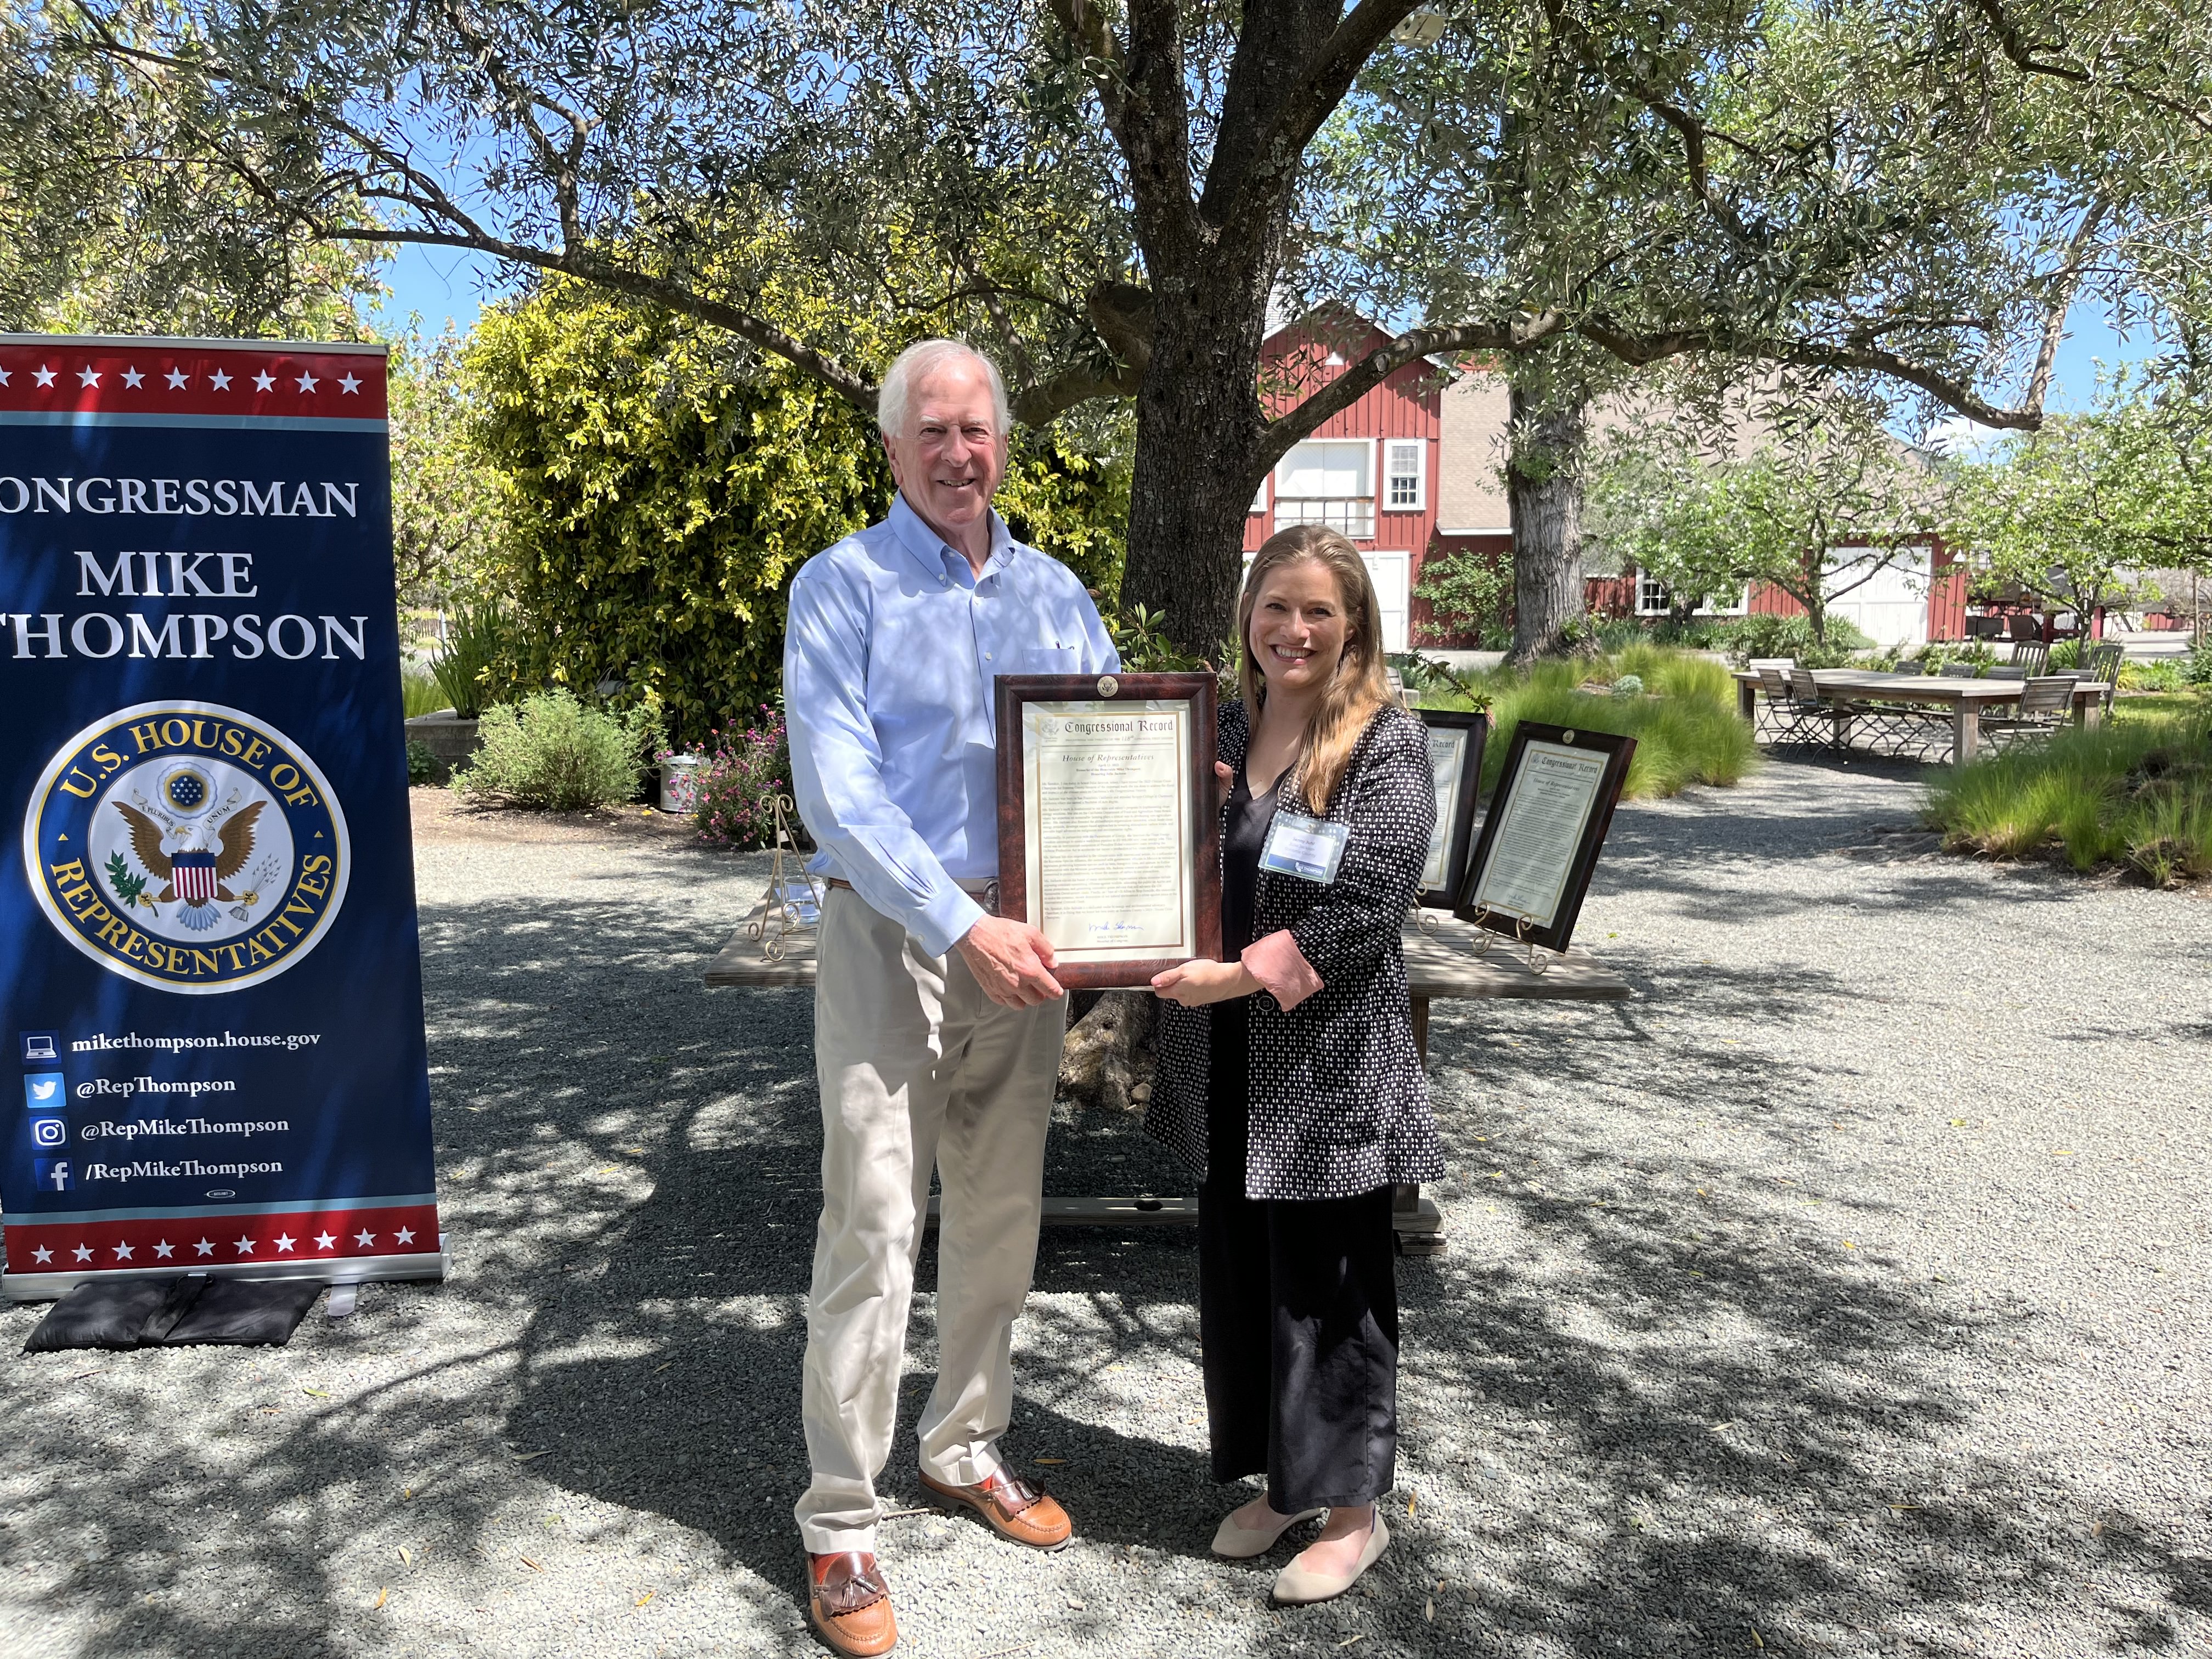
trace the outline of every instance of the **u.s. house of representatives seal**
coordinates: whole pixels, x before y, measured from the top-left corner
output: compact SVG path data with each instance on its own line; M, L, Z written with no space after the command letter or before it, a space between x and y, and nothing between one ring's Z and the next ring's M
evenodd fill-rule
M313 760L264 720L222 705L165 700L121 709L78 732L51 759L27 808L22 848L31 886L52 924L78 949L116 974L169 991L201 994L229 992L280 974L313 950L341 907L350 873L350 847L342 808Z

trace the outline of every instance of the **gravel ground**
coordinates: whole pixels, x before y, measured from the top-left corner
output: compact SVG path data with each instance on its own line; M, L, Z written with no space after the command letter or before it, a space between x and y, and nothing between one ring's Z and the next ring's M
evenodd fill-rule
M1440 1006L1431 1065L1455 1174L1441 1188L1449 1251L1405 1263L1404 1437L1389 1555L1352 1598L1294 1613L1263 1606L1271 1564L1219 1564L1204 1548L1218 1515L1243 1496L1206 1480L1188 1237L1048 1232L1019 1344L1013 1452L1035 1461L1078 1519L1076 1547L1039 1558L934 1511L896 1514L881 1547L915 1656L1385 1654L2058 1656L2212 1650L2206 1218L2212 902L1942 857L1913 829L1911 770L1776 764L1747 787L1622 810L1580 936L1635 981L1628 1006ZM351 1320L312 1319L288 1349L12 1358L0 1467L0 1653L59 1656L800 1654L798 1380L817 1141L805 994L707 992L697 975L762 884L764 860L697 849L647 821L460 820L422 794L417 840L449 1284L369 1289ZM1189 1183L1124 1123L1067 1121L1054 1137L1048 1190L1180 1192ZM927 1294L919 1297L889 1492L916 1509L911 1422L933 1366ZM0 1312L0 1341L19 1345L38 1310Z

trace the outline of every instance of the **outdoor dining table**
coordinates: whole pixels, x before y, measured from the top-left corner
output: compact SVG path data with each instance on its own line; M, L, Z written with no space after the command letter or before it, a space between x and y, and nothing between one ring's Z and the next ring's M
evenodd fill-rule
M1420 1054L1427 1056L1430 1004L1437 1000L1621 1000L1632 994L1628 982L1580 947L1561 954L1542 953L1547 964L1540 972L1517 948L1444 912L1428 909L1407 920L1402 937L1413 1027ZM709 988L811 988L815 979L815 938L811 930L783 935L780 959L770 959L749 924L740 927L704 971ZM1046 1196L1042 1219L1047 1224L1132 1225L1196 1224L1195 1197ZM1401 1251L1410 1255L1432 1254L1443 1249L1442 1217L1435 1203L1412 1183L1398 1188L1393 1217ZM933 1196L927 1220L935 1223L938 1200Z
M1857 701L1948 708L1953 719L1953 764L1962 768L1973 759L1980 746L1980 723L1985 711L2018 702L2025 690L2025 681L1899 674L1850 669L1811 670L1820 698L1838 705L1833 714L1839 745L1847 741L1851 714L1846 705ZM2104 698L2113 689L2108 683L2077 678L2072 695L2072 715L2075 726L2100 724ZM1747 722L1755 720L1755 695L1761 683L1756 672L1735 671L1740 714Z

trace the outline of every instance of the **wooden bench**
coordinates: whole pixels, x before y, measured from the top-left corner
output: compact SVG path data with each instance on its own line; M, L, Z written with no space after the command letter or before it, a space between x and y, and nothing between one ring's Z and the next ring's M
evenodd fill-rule
M1620 1000L1632 994L1627 982L1579 947L1552 957L1540 973L1530 968L1520 950L1443 912L1425 911L1419 925L1409 917L1402 939L1415 1042L1426 1059L1430 1006L1437 1000ZM762 944L740 927L706 969L703 978L709 987L752 988L810 987L815 980L815 939L811 932L787 936L780 960L769 960ZM1195 1197L1048 1196L1042 1201L1045 1224L1127 1226L1195 1224L1198 1208ZM1411 1183L1398 1188L1394 1216L1401 1248L1407 1254L1432 1254L1443 1247L1441 1216L1433 1200ZM927 1222L937 1221L937 1200L933 1197ZM1485 937L1495 941L1486 954L1479 951Z

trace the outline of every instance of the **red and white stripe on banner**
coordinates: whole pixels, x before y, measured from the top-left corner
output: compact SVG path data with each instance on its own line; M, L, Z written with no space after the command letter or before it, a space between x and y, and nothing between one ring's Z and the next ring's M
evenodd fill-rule
M6 1271L10 1274L49 1273L62 1273L255 1265L290 1268L299 1264L368 1256L438 1255L435 1206L427 1204L350 1210L323 1209L278 1212L101 1220L11 1221L5 1229Z

